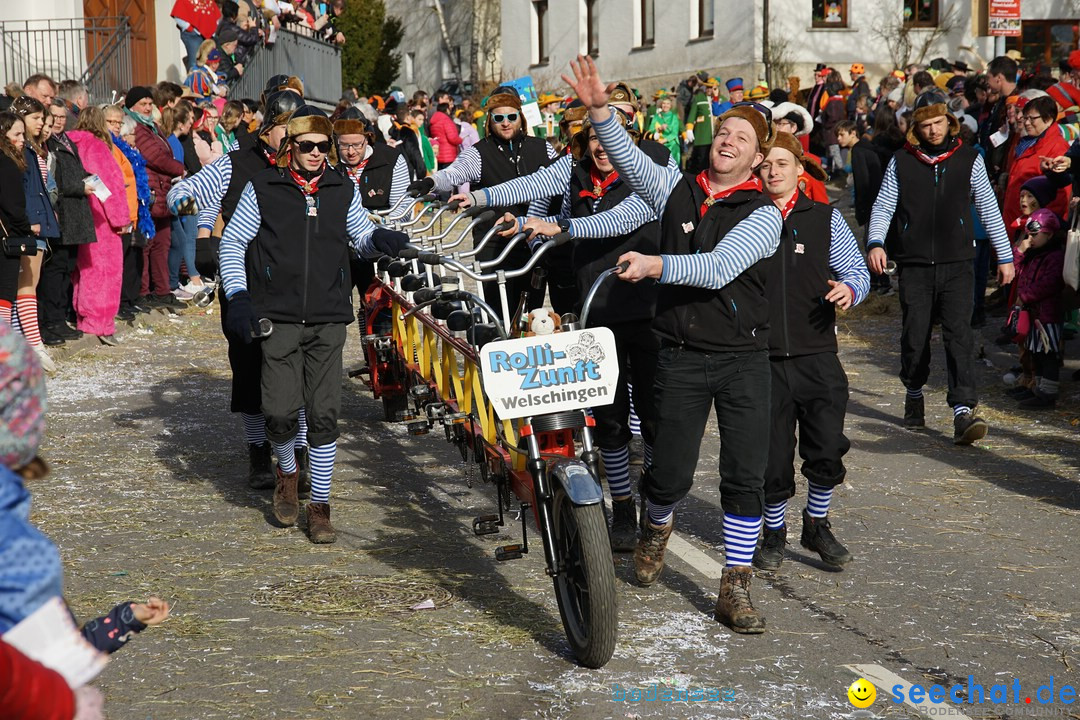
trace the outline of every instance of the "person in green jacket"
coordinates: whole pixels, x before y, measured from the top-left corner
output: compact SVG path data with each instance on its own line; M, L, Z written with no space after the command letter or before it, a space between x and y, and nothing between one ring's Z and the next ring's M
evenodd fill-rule
M409 124L417 134L420 144L421 151L428 174L435 172L437 168L436 157L434 149L427 134L424 122L425 118L424 110L414 109L409 112L408 117Z
M717 78L711 77L699 84L690 104L685 125L685 135L687 142L693 146L686 165L686 171L696 174L708 168L713 130L712 94L719 85Z
M676 164L681 164L681 151L679 139L680 122L678 117L672 108L674 104L669 93L664 90L659 90L656 96L656 111L652 114L648 129L648 134L654 137L659 142L668 148Z

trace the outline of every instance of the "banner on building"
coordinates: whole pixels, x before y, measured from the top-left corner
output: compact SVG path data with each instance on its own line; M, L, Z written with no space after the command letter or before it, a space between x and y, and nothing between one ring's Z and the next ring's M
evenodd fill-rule
M1019 37L1021 33L1021 0L989 0L988 27L990 36L1012 36Z

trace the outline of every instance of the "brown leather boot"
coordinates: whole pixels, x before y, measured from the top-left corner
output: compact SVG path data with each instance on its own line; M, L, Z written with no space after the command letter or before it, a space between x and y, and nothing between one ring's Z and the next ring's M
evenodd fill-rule
M330 507L328 503L308 503L306 508L309 538L311 542L319 544L334 543L336 539L336 532L330 522Z
M276 471L277 475L277 480L273 496L273 514L275 518L282 526L287 527L294 525L298 519L299 511L299 505L297 492L298 472L284 473L279 466Z
M634 566L636 579L644 586L652 585L659 577L664 567L664 557L669 539L673 529L673 518L666 526L659 528L647 521L634 550Z
M714 613L715 619L739 633L750 634L764 633L765 629L765 617L753 607L749 593L751 580L753 575L752 568L746 566L726 567L722 572L722 579Z

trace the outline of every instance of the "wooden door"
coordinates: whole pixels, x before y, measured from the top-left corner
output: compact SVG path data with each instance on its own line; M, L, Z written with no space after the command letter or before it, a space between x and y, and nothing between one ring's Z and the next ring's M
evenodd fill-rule
M156 51L156 34L154 16L154 0L83 0L85 18L94 18L127 16L132 29L131 58L134 85L150 85L157 82ZM88 47L88 53L93 51Z

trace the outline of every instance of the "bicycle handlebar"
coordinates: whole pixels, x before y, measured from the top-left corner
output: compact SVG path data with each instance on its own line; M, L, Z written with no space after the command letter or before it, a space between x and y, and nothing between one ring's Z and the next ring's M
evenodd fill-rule
M616 266L601 273L594 282L586 296L582 309L580 321L582 328L588 327L587 321L591 308L591 304L599 288L606 279L611 275L620 274L628 269L629 265L629 261L624 261Z
M494 273L478 273L455 260L442 256L438 256L438 263L448 267L478 282L486 282L498 280L501 273L504 278L509 279L520 277L529 273L545 253L551 249L569 241L571 237L569 233L563 232L556 235L536 249L526 265L516 270L508 271L498 271ZM423 257L420 262L427 262Z

